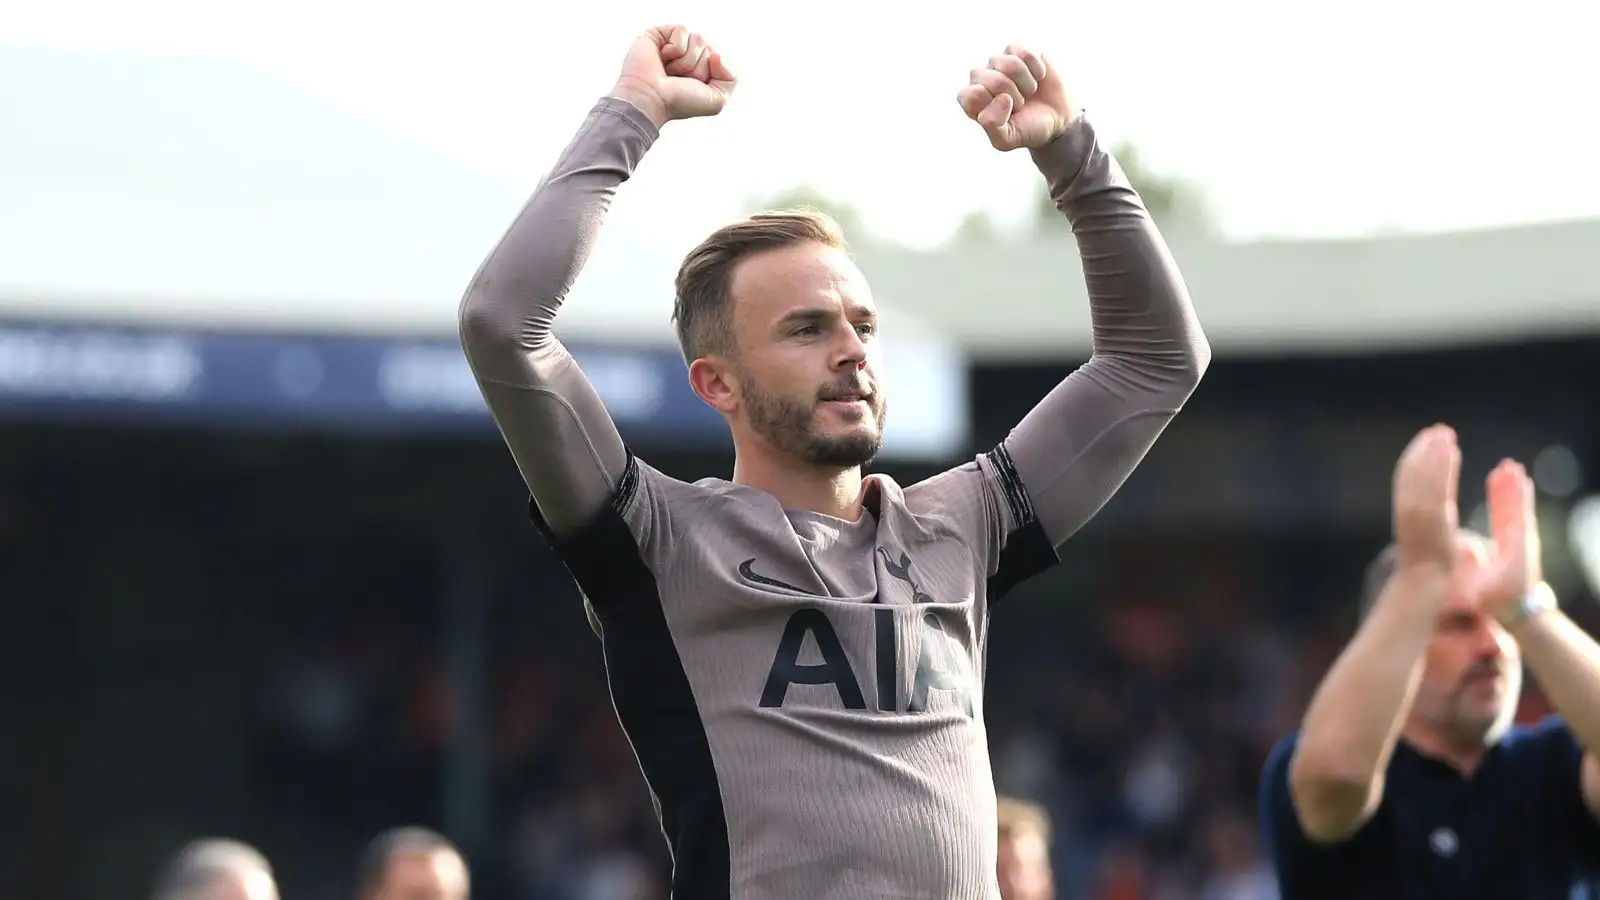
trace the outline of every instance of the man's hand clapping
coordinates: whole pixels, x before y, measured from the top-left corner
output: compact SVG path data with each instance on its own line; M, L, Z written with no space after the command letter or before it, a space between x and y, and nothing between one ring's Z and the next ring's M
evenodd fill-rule
M1457 554L1459 521L1458 494L1461 454L1454 430L1444 425L1434 425L1421 431L1404 450L1396 466L1393 483L1393 525L1399 565L1402 569L1426 567L1447 571L1453 568Z

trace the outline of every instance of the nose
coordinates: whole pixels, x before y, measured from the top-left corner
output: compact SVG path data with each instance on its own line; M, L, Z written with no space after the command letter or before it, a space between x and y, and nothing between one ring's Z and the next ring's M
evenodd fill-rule
M1493 621L1484 616L1476 633L1475 657L1480 661L1491 661L1502 657L1505 653L1501 638L1503 633Z
M836 348L835 353L834 368L844 371L865 369L867 356L867 346L861 335L851 322L840 330L841 336L835 343Z

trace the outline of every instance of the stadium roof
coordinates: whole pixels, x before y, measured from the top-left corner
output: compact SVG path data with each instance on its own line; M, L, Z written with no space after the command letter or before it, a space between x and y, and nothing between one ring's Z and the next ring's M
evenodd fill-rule
M7 314L185 325L329 326L344 330L439 331L496 227L503 227L519 199L509 187L455 168L297 91L239 65L215 60L4 47L0 52L0 119L8 125L0 154L0 310Z
M274 78L228 60L0 46L0 119L7 131L0 153L0 318L261 330L441 337L454 336L456 306L465 283L525 199L522 190L452 163ZM594 299L569 304L560 321L561 335L580 342L672 344L668 304L676 259L631 243L623 230L608 228L573 294ZM911 332L925 339L933 333L898 315Z
M0 256L0 318L442 338L453 335L455 306L465 281L523 200L520 190L440 158L290 86L235 63L219 60L0 47ZM1600 269L1590 262L1600 239L1599 220L1459 234L1379 237L1349 241L1178 244L1175 248L1215 346L1223 353L1300 352L1514 338L1600 329ZM1090 345L1084 290L1069 237L923 252L862 245L857 252L897 332L927 346L940 334L980 357L1081 355ZM562 335L577 341L663 345L672 342L665 302L676 260L630 242L624 230L608 228L559 323Z
M139 384L141 360L200 392L172 400L182 408L258 415L263 397L289 411L347 417L357 399L368 416L394 418L394 406L445 403L448 412L482 413L481 399L454 344L458 301L466 282L524 201L523 191L451 163L292 87L224 60L0 47L0 324L0 397L36 405ZM607 228L558 323L614 411L638 406L637 420L680 419L685 405L704 411L684 383L669 314L676 260L630 240L625 228ZM944 455L965 444L965 359L950 339L891 307L881 312L897 333L886 351L904 382L886 436L886 455ZM144 343L106 342L105 326L144 326Z
M1600 245L1600 219L1463 232L1320 241L1271 241L1237 244L1175 242L1173 247L1215 350L1222 354L1312 354L1500 342L1600 333L1600 267L1594 257ZM1087 354L1091 342L1086 293L1072 239L1065 234L1021 243L963 247L931 253L875 248L860 255L878 297L917 309L924 318L957 334L969 355L976 358L1040 358Z

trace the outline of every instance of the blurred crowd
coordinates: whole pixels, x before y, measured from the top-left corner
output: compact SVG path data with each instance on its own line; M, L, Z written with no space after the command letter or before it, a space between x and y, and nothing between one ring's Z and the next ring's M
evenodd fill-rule
M1272 900L1276 894L1254 833L1254 793L1261 762L1275 739L1292 725L1343 637L1333 623L1294 616L1294 629L1266 615L1237 616L1224 601L1193 603L1197 580L1187 594L1134 593L1083 604L1070 622L1037 591L996 616L986 705L997 784L1003 792L1036 801L1049 812L1058 896L1104 899ZM477 866L499 895L520 900L653 900L664 896L665 851L637 765L609 703L594 637L583 632L575 600L570 610L544 610L540 624L511 628L519 647L494 673L492 718L496 847ZM415 660L428 657L392 618L349 620L317 647L279 667L269 703L282 779L319 798L318 816L343 809L353 831L437 812L436 779L451 716L438 667L416 669Z
M1187 554L1144 543L1119 551L1094 549L1113 573L1088 590L1048 581L1008 600L995 614L985 703L997 786L1002 793L1036 802L1048 815L1056 897L1092 900L1276 900L1277 891L1256 832L1255 797L1261 766L1273 743L1291 728L1354 624L1348 599L1360 570L1358 551L1326 562L1333 574L1314 578L1293 552L1267 553L1253 567L1190 542ZM497 624L489 715L492 809L489 847L472 854L474 895L512 900L665 900L666 853L633 753L614 718L595 640L574 597L553 582L540 601L518 600ZM293 833L319 828L329 839L302 845L337 848L402 822L441 822L440 783L452 720L436 626L374 606L320 627L267 670L262 701L264 788ZM349 859L283 859L284 896L296 900L343 898ZM1521 718L1537 718L1546 708L1530 683Z
M1253 797L1261 763L1275 738L1290 727L1337 645L1266 625L1212 635L1179 604L1136 601L1096 604L1093 629L1057 633L1079 635L1078 647L1046 657L1022 652L1023 664L991 664L988 713L997 784L1003 792L1039 802L1050 814L1057 896L1115 900L1271 900L1277 896L1255 838ZM497 677L494 748L500 845L486 866L515 900L653 900L664 897L664 847L630 747L618 727L592 647L579 638L561 651L523 655ZM381 722L389 746L408 749L419 783L442 751L446 722L437 678L420 677L403 693L380 697L380 685L391 684L384 644L345 642L282 681L286 735L299 745L293 767L304 779L310 752L319 754L327 782L307 786L324 797L339 795L346 770L329 753L339 735L355 736ZM381 780L387 799L349 794L347 809L370 827L382 816L429 809L428 787L394 790L408 767L392 762ZM350 767L372 764L371 744L344 742ZM1012 628L995 641L1013 642Z

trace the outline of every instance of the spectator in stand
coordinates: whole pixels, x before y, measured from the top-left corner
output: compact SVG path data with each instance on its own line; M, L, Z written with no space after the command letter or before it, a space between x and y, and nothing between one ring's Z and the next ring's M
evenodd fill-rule
M450 841L437 832L416 825L388 830L372 840L363 854L358 869L357 900L468 900L470 891L468 868L462 856Z
M1043 807L1017 798L1001 797L998 802L998 846L997 873L1002 900L1054 900L1054 885L1050 854L1050 817Z
M271 866L262 852L249 845L232 839L210 838L191 842L173 858L159 876L152 896L153 900L278 900L279 895Z

